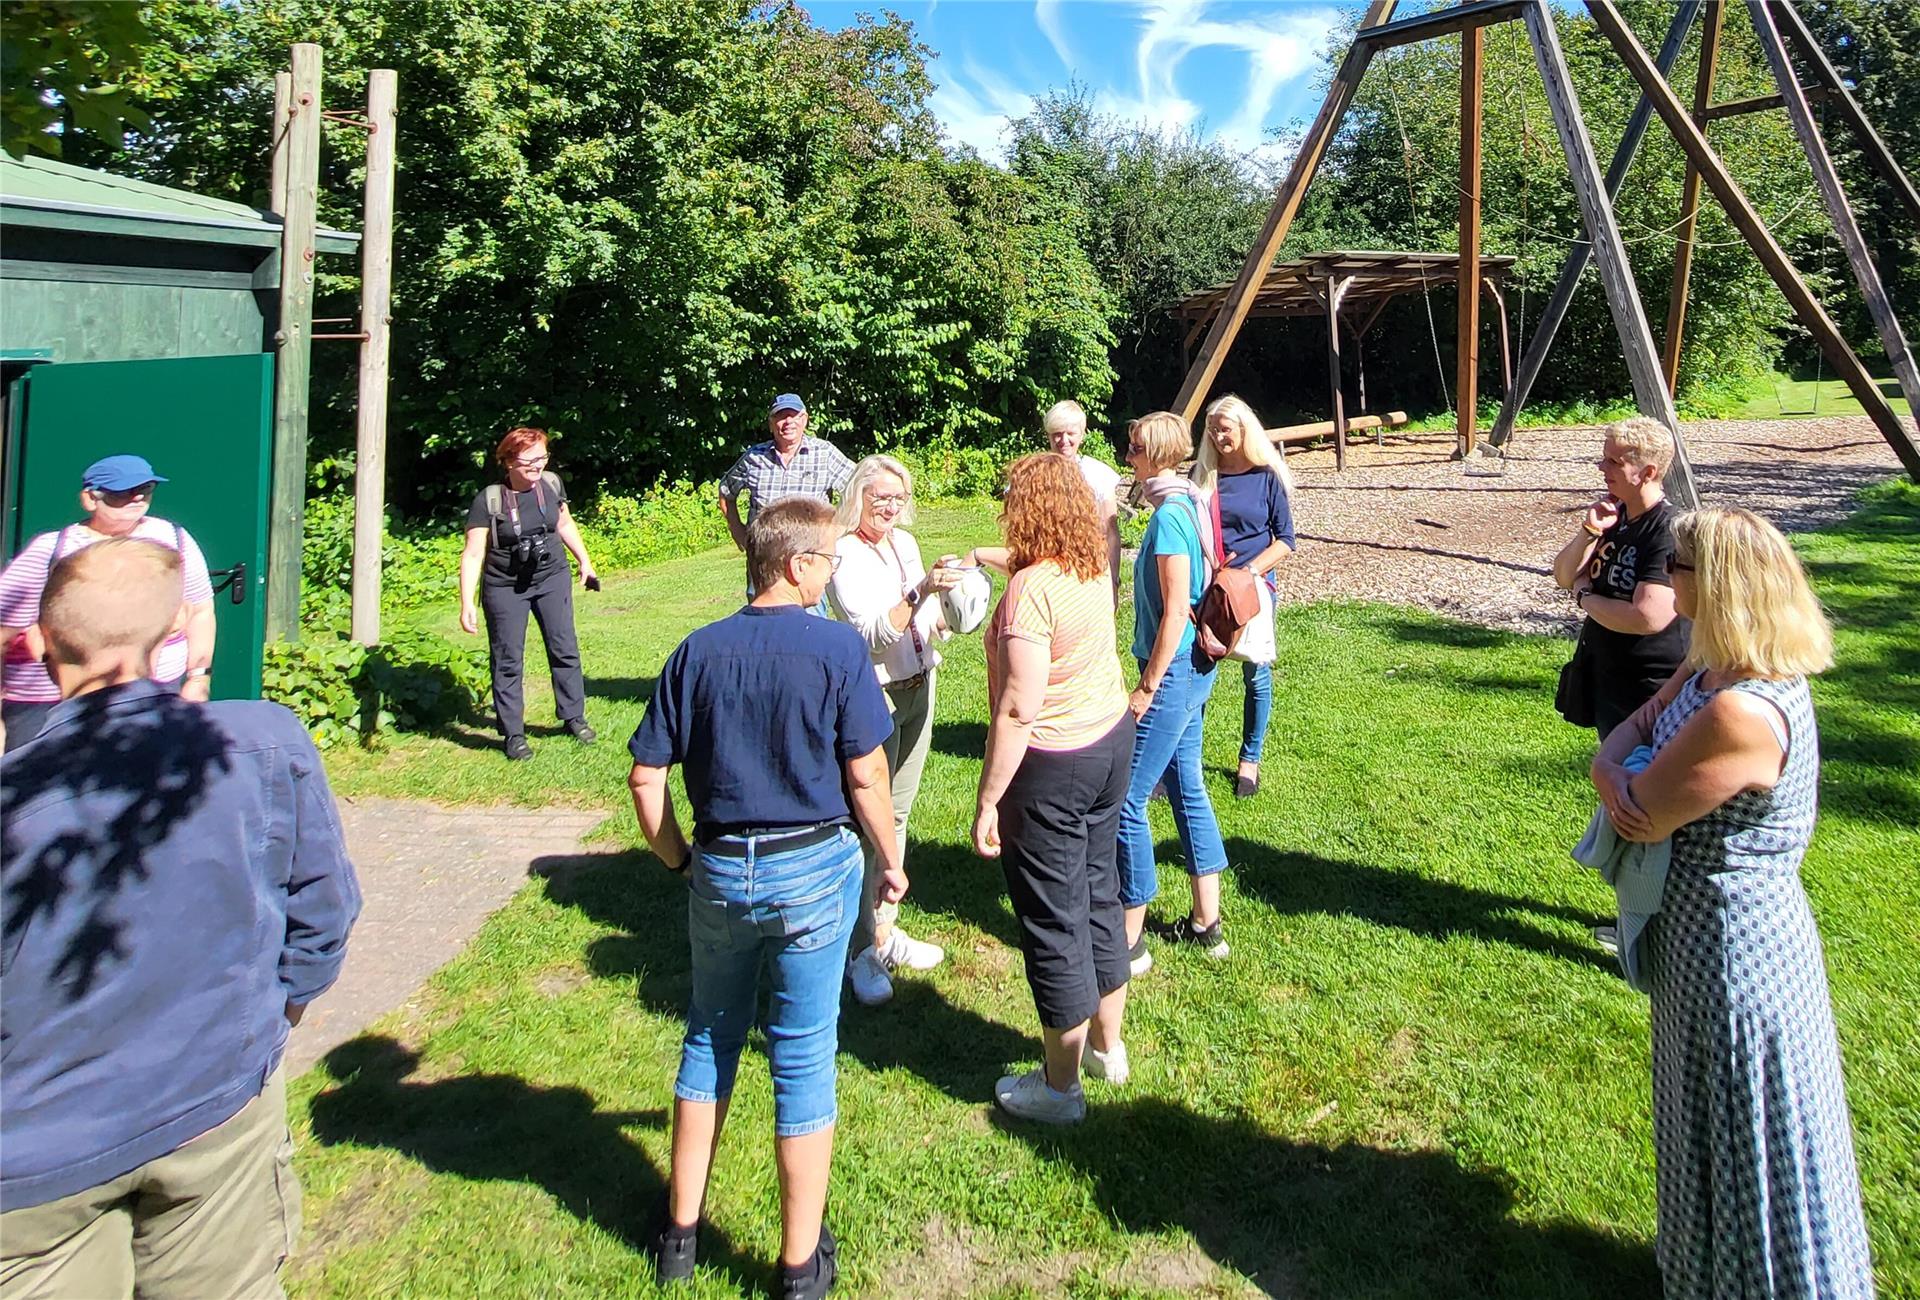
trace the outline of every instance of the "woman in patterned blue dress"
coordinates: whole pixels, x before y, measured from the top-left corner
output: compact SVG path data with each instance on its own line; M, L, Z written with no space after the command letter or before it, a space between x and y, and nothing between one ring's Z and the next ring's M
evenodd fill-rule
M1817 733L1806 678L1831 664L1830 630L1794 553L1774 527L1748 511L1709 509L1678 520L1672 575L1677 608L1694 622L1689 659L1657 695L1611 734L1592 765L1593 784L1621 836L1644 844L1672 837L1672 861L1661 906L1645 934L1645 968L1651 996L1659 1262L1667 1300L1851 1300L1873 1296L1873 1281L1849 1116L1821 944L1797 871L1814 829L1819 761ZM1655 757L1637 776L1623 762L1637 746L1650 745Z

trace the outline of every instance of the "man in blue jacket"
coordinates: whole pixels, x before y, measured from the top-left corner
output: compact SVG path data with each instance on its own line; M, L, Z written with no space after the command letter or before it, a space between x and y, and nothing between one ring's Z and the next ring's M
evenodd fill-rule
M191 703L147 678L150 653L182 619L180 557L168 547L126 538L98 543L63 560L51 573L39 614L49 668L63 696L40 735L0 760L0 1108L0 1291L9 1296L249 1297L281 1294L278 1277L299 1227L299 1188L292 1171L282 1056L291 1022L336 979L361 898L316 749L292 713L270 702Z

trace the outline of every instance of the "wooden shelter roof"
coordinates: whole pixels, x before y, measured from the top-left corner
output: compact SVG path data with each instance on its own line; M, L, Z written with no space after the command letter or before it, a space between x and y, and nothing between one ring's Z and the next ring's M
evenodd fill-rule
M1341 302L1342 310L1381 303L1400 294L1456 284L1460 257L1458 253L1354 250L1327 250L1271 266L1254 298L1250 316L1318 316L1326 312L1325 287L1329 278L1344 283ZM1219 310L1233 288L1231 283L1210 287L1190 295L1170 309L1170 314L1181 319L1205 319ZM1494 282L1505 277L1517 259L1510 256L1481 256L1481 278Z

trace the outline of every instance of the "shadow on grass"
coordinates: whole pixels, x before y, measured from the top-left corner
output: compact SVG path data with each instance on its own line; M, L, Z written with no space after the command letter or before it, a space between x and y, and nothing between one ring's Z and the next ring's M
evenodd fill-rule
M587 699L591 701L595 699L639 703L650 702L658 677L651 675L629 677L585 677L584 682Z
M1236 836L1226 840L1228 860L1237 866L1235 879L1240 892L1284 914L1317 914L1354 916L1439 941L1461 934L1532 951L1613 973L1615 964L1597 948L1541 931L1515 918L1515 913L1533 913L1589 927L1612 922L1612 918L1576 908L1439 881L1408 871L1395 871L1276 848Z
M983 721L948 722L935 722L931 743L934 750L950 756L978 762L984 754L987 728Z
M632 1126L665 1127L665 1111L603 1112L588 1091L572 1087L539 1087L512 1075L485 1074L413 1081L418 1055L391 1038L369 1034L334 1049L320 1063L333 1082L314 1097L310 1109L313 1132L321 1143L388 1148L402 1153L427 1168L473 1180L515 1181L538 1185L576 1218L594 1223L637 1252L643 1249L651 1213L665 1186L664 1177L625 1131ZM743 1258L728 1239L710 1225L703 1229L701 1258L741 1287L763 1280L767 1269Z
M1330 1147L1283 1139L1241 1116L1204 1116L1157 1096L1108 1105L1095 1095L1084 1125L1064 1132L995 1116L997 1125L1058 1166L1088 1180L1103 1212L1128 1233L1184 1228L1212 1260L1248 1276L1266 1295L1340 1298L1387 1295L1447 1297L1659 1296L1660 1285L1651 1249L1572 1224L1532 1225L1516 1221L1514 1189L1500 1172L1464 1170L1448 1153L1387 1151L1356 1145Z

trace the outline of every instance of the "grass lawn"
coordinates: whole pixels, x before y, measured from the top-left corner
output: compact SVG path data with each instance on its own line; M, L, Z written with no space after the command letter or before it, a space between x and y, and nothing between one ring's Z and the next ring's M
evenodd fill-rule
M1830 417L1865 415L1864 409L1843 380L1829 376L1816 380L1811 375L1800 377L1776 375L1772 383L1760 380L1744 403L1724 415L1727 419L1760 420L1813 416ZM1875 381L1898 414L1908 416L1910 410L1896 380L1880 375Z
M907 928L948 947L949 962L876 1011L849 1006L842 1023L841 1115L830 1218L841 1240L846 1293L878 1296L1245 1295L1356 1297L1656 1297L1647 1004L1612 972L1586 932L1609 912L1611 893L1567 857L1593 806L1584 773L1593 743L1551 712L1552 683L1569 647L1378 606L1322 605L1282 611L1284 671L1261 797L1231 798L1242 684L1224 672L1208 722L1209 781L1234 865L1224 889L1232 956L1223 964L1160 949L1128 1008L1135 1080L1121 1091L1089 1083L1089 1121L1064 1133L1003 1121L988 1102L997 1075L1038 1061L1038 1033L998 869L964 848L985 728L980 640L953 642L941 680L934 746L912 828ZM299 1297L640 1296L655 1291L638 1244L668 1158L666 1125L689 971L681 883L632 850L537 862L535 878L411 1004L297 1082L293 1112L309 1227L291 1284ZM1840 666L1817 686L1826 757L1822 822L1804 872L1827 945L1882 1295L1920 1297L1920 659L1920 490L1878 490L1862 513L1803 547L1840 632ZM403 738L385 752L329 755L340 791L606 808L605 848L634 843L622 741L639 719L656 665L687 630L735 606L741 565L716 553L612 578L580 622L598 748L535 734L536 759L509 768L489 734ZM750 1042L717 1168L698 1296L766 1290L778 1239L769 1082L758 1045ZM929 554L990 536L988 506L926 509L919 532ZM1169 920L1185 906L1184 876L1167 866L1156 914ZM1164 862L1175 861L1170 816L1156 804ZM529 716L551 716L536 688Z

